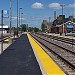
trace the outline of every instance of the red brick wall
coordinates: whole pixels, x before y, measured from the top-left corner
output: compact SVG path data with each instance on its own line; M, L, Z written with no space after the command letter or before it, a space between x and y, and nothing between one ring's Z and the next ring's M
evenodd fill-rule
M62 33L62 26L60 26L59 29L59 33Z

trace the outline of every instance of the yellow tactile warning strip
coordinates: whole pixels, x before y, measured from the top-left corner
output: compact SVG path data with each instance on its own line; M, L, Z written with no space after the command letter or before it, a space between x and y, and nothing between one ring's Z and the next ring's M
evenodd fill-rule
M40 61L47 75L66 75L57 65L44 51L33 39L30 35L31 34L27 34L30 42L32 45L38 57L38 58Z

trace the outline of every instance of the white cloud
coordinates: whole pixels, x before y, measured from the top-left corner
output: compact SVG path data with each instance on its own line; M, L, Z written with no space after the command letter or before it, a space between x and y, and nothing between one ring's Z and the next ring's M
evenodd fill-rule
M67 6L65 7L70 8L75 8L75 2L74 4L70 4Z
M60 9L61 7L59 3L52 3L48 5L49 8L56 9Z
M43 4L41 3L36 2L32 4L32 8L38 9L42 9L43 8Z

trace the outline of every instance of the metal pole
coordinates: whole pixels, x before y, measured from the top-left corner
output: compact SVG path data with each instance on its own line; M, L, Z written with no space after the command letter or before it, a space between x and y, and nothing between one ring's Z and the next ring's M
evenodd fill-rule
M11 29L12 17L12 0L10 0L10 37L11 35Z
M49 17L49 23L50 25L50 21L51 17ZM51 28L50 27L49 34L51 32Z
M19 28L21 24L20 23L21 18L20 17L21 17L20 12L20 10L23 8L19 8L19 26ZM20 30L21 32L21 29Z
M2 39L1 44L1 54L3 51L3 9L1 12L1 27L2 31L1 36Z
M17 38L18 36L18 0L17 1Z
M49 16L49 24L50 22L51 16L50 18Z
M23 8L19 8L19 27L20 25L20 10Z
M11 31L12 19L12 0L10 0L10 43L12 43L12 40Z
M63 14L63 9L64 5L62 5L62 16ZM63 24L63 35L64 33L64 22Z
M59 5L62 7L62 17L63 15L63 9L65 5L63 4ZM63 24L63 35L64 33L64 22Z
M27 29L27 33L28 31L28 23L26 27Z
M24 13L21 13L21 26L22 24L22 14Z

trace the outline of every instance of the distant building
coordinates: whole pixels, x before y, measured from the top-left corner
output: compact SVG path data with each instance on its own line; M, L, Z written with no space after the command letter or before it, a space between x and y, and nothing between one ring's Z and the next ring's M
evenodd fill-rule
M52 24L52 22L48 22L47 28L48 32L51 32Z
M65 15L59 15L59 17L57 17L57 19L53 21L53 26L51 30L53 30L50 32L59 33L63 33L63 24L64 26L64 33L71 32L71 31L75 31L75 18L74 20L73 16L69 16L68 18L65 18Z
M51 22L47 22L47 20L43 20L42 24L44 28L44 30L43 28L44 32L51 32L52 23Z
M47 30L47 24L48 24L47 20L43 20L41 27L42 31L42 32L46 32Z
M3 25L3 33L7 33L9 30L9 29L8 25ZM2 26L0 24L0 34L2 31Z

